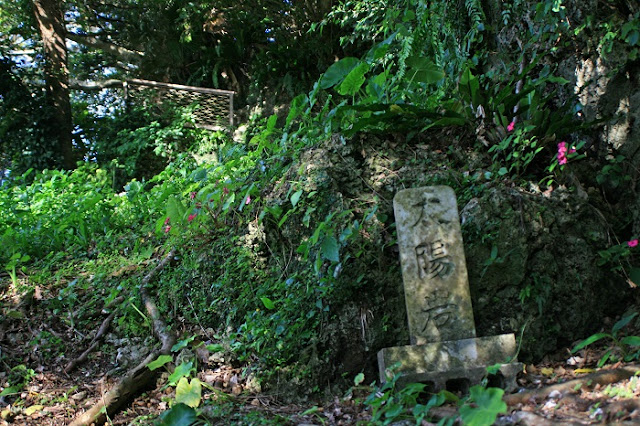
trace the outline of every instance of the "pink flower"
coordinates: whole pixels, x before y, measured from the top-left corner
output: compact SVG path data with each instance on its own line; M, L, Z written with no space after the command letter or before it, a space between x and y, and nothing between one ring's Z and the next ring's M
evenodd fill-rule
M577 151L575 147L572 147L569 151L570 154L575 153Z
M558 146L558 153L561 153L566 154L567 152L567 143L563 141L563 142L558 143L557 148Z
M568 160L567 157L560 153L559 152L557 156L558 162L561 165L567 164Z
M170 222L170 217L167 217L164 222L164 225L168 225Z
M165 234L169 233L171 229L171 226L169 225L167 225L164 229Z
M250 195L248 195L245 202L245 205L247 205L251 202L251 198Z
M634 239L629 241L628 240L627 245L630 247L634 247L638 246L639 242L639 240L638 239Z
M191 200L195 199L196 195L196 192L191 192L190 194L190 198Z
M226 187L224 187L223 190L223 192L225 195L229 194L229 189Z
M566 156L567 152L567 145L565 141L558 143L557 148L558 149L557 158L559 164L562 165L566 164L568 160Z
M507 127L507 131L510 132L512 132L514 130L515 126L515 122L513 120Z
M192 222L195 218L198 215L196 214L190 214L188 217L188 222Z

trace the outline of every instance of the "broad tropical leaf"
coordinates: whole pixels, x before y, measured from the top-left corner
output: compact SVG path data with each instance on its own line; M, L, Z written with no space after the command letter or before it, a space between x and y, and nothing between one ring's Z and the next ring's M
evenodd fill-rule
M360 63L360 59L353 57L346 57L331 65L324 74L320 81L320 87L323 89L327 89L336 85L343 81L346 76Z

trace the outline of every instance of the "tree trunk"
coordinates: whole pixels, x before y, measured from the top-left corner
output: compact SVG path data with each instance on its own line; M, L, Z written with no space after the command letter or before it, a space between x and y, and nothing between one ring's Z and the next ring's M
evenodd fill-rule
M65 31L64 20L60 0L32 0L36 22L43 41L45 62L45 79L48 104L54 113L51 125L61 159L62 166L67 169L72 169L76 167L76 159L74 154L71 135L73 127L70 102L69 81L69 74L67 64L67 51L65 41Z

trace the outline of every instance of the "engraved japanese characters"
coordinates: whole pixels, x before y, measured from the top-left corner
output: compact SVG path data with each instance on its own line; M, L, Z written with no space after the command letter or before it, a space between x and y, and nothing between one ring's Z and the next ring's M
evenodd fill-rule
M403 272L405 295L412 344L462 339L475 337L475 328L467 279L467 274L455 195L451 188L443 186L409 189L398 192L394 200L394 207L398 232L398 242Z
M515 361L516 345L513 333L476 338L476 334L468 282L465 258L455 193L449 186L434 186L404 190L397 193L394 199L394 207L411 345L383 348L378 353L378 363L381 382L385 382L391 374L400 374L397 383L423 382L433 385L434 390L448 388L450 383L479 383L486 374L486 366L499 364L499 376L504 380L504 388L510 390L515 388L515 378L523 365Z

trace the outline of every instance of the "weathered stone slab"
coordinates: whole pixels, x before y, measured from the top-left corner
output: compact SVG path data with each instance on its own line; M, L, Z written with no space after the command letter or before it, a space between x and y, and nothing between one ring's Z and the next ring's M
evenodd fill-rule
M468 283L467 272L455 193L450 187L441 186L409 189L398 192L394 198L394 207L408 318L411 344L456 340L475 337L475 327Z
M486 367L470 367L436 372L427 372L408 374L403 374L397 379L396 384L400 388L410 383L423 383L427 385L427 391L435 393L445 389L454 392L458 392L467 393L469 387L473 385L480 384L487 375ZM499 387L503 389L507 392L514 392L517 388L516 378L518 373L522 371L522 363L517 363L501 364L495 376L489 376L488 385L492 387Z
M515 387L515 376L523 368L520 363L501 364L515 360L516 349L515 338L513 334L476 338L476 334L455 193L451 188L444 186L435 186L399 191L393 199L409 326L411 345L381 349L378 354L379 369L381 382L385 382L389 373L400 374L397 383L401 385L411 382L431 383L434 391L478 383L487 375L486 367L500 364L499 375L501 383L493 384L512 391ZM391 369L399 363L400 367Z
M381 374L396 363L401 361L402 365L396 372L408 372L417 373L432 372L492 365L498 363L503 363L513 357L516 351L515 339L513 333L494 336L429 343L422 345L414 345L386 348L378 352L378 360L381 367Z
M398 383L421 382L431 382L437 390L446 388L446 381L466 379L473 383L479 382L486 374L486 367L501 363L500 370L504 379L504 387L508 390L512 390L515 386L515 374L523 369L521 363L502 364L513 358L516 351L516 342L513 334L503 334L503 335L429 343L422 345L414 345L386 348L378 352L378 361L381 382L385 382L387 377L393 374L401 374L401 379ZM397 363L401 364L398 368Z

